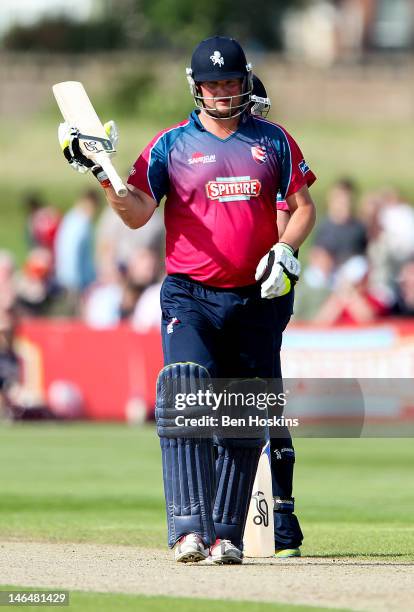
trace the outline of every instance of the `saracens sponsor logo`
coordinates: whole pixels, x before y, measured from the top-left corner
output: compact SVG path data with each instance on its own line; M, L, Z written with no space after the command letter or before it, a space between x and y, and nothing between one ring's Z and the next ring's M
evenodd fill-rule
M240 200L250 200L251 197L258 197L261 192L261 182L257 179L251 179L250 176L243 176L241 177L217 177L215 181L209 181L206 185L206 193L208 198L212 200L217 200L221 202Z
M201 152L196 152L192 154L192 155L188 160L188 164L190 165L197 164L201 164L212 163L216 162L216 158L215 154L213 154L207 155Z

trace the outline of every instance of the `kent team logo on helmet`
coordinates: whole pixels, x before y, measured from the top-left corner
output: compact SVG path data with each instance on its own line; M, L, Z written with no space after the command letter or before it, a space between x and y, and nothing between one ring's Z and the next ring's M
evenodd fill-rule
M209 181L206 185L206 193L208 198L212 200L217 200L223 202L241 200L250 200L250 198L259 196L261 192L261 182L257 179L252 179L248 176L242 177L217 177L215 181Z
M210 58L213 63L213 65L223 66L224 64L224 59L222 56L220 51L216 50L210 57Z
M261 164L265 163L267 160L267 152L265 147L261 145L256 145L251 147L251 151L252 155L253 158L256 163Z

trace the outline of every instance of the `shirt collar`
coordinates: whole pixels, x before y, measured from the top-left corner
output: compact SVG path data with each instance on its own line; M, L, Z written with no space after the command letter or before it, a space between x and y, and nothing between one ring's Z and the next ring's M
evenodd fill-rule
M189 117L190 121L192 121L196 128L200 130L201 131L206 131L199 118L199 115L201 111L198 109L192 111Z
M200 120L199 116L201 111L199 110L201 109L196 109L191 112L189 119L195 126L198 130L202 131L206 131L205 127L203 125ZM240 126L246 124L250 116L249 112L245 111L241 116L240 119L239 126L239 130Z

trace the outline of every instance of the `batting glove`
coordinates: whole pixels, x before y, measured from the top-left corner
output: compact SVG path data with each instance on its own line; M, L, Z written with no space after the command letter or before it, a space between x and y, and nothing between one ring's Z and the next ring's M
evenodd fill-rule
M293 286L298 281L301 269L300 263L294 255L294 249L289 245L281 242L276 244L272 248L260 261L257 267L255 277L256 281L261 281L261 296L268 299L280 297L289 293Z
M75 127L70 127L68 123L64 122L59 125L58 130L58 139L64 155L71 167L78 172L83 174L91 170L103 187L109 186L110 182L106 174L101 167L85 156L82 152L79 145L79 130ZM111 120L105 123L104 128L115 150L119 138L118 130L115 122Z

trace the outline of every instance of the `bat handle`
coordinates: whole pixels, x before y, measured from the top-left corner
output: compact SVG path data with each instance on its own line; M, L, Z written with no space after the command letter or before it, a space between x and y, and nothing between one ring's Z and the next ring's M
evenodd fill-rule
M111 183L113 188L118 196L123 197L127 195L128 191L115 169L110 159L106 153L102 151L96 155L95 159L97 163L99 163L107 175Z

